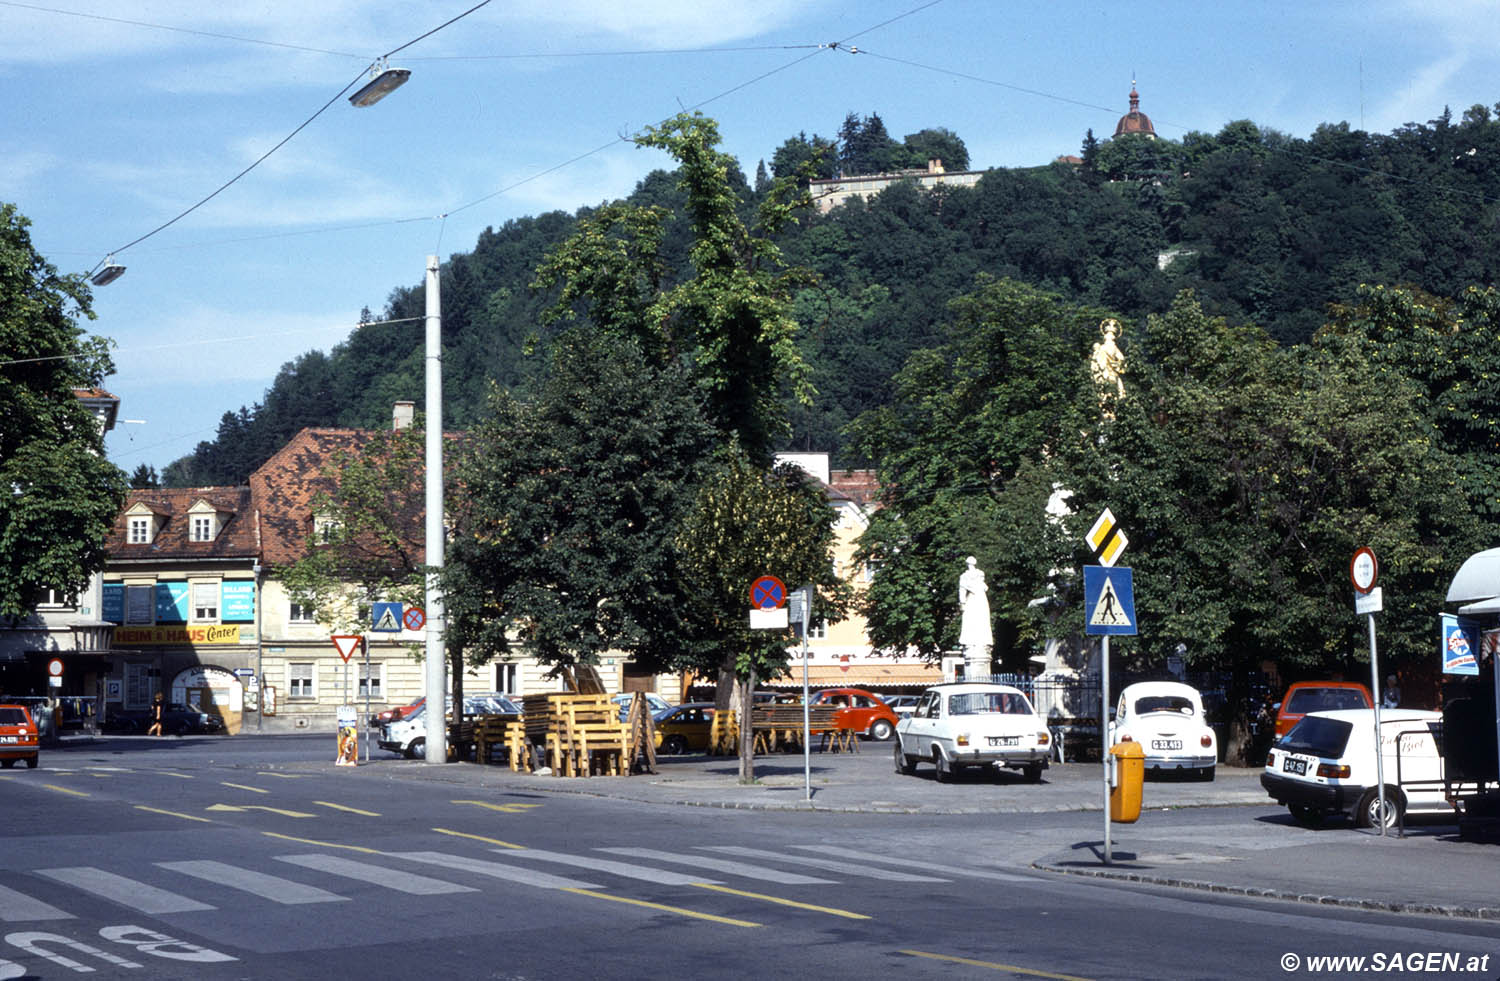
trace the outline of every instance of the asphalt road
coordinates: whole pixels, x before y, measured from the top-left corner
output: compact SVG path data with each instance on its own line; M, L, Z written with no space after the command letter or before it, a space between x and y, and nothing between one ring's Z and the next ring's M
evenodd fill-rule
M423 765L308 771L290 764L329 758L332 738L308 737L107 741L49 754L41 770L8 772L0 784L0 978L107 978L466 978L859 977L1239 978L1352 975L1349 970L1311 970L1307 958L1351 955L1427 977L1500 977L1500 924L1301 906L1049 875L1030 869L1028 856L1042 843L1089 838L1098 813L862 813L709 809L464 783L450 766L439 781ZM1244 808L1207 807L1163 813L1187 837L1245 824Z

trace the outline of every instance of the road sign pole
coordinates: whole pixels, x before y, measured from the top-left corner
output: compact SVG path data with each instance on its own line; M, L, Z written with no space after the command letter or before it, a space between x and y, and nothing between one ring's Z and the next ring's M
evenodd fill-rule
M1101 636L1101 693L1100 716L1102 756L1103 763L1104 817L1103 863L1108 866L1112 861L1111 824L1110 800L1112 785L1113 757L1110 752L1110 737L1108 719L1109 710L1110 676L1109 672L1110 654L1109 634Z
M1382 689L1379 682L1379 673L1374 613L1367 613L1372 678L1373 710L1376 754L1377 792L1380 835L1386 837L1386 798L1384 788L1383 765L1383 753L1381 714Z

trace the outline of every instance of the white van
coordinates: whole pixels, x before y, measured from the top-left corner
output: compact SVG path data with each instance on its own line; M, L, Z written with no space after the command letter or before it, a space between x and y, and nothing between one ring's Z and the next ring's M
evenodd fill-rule
M1308 713L1272 746L1261 778L1262 786L1302 824L1316 827L1327 815L1349 814L1361 828L1375 826L1381 818L1377 790L1373 708ZM1385 824L1392 827L1403 814L1453 814L1453 807L1444 797L1442 759L1439 747L1442 717L1440 712L1404 709L1382 709L1381 716L1383 771L1386 803Z

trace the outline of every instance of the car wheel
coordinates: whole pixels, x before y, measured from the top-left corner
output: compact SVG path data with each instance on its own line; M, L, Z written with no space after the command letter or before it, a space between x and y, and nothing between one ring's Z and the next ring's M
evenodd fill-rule
M34 770L38 765L39 759L36 755L26 759L27 767Z
M877 741L885 741L891 738L894 733L894 729L892 725L888 720L878 719L870 726L868 734L871 739Z
M1024 780L1029 783L1036 783L1040 782L1043 768L1040 764L1030 764L1022 766L1021 770Z
M1287 806L1291 815L1296 822L1304 827L1313 828L1321 827L1324 820L1324 814L1320 809L1306 805L1292 804Z
M673 755L679 755L687 753L689 748L685 737L679 734L674 734L665 739L663 745L663 751L668 754Z
M1376 788L1371 788L1361 797L1355 813L1356 823L1360 828L1380 827L1380 802ZM1391 788L1387 788L1385 803L1384 824L1386 828L1394 827L1403 811L1403 806L1399 796Z
M409 744L405 752L406 757L413 760L421 758L425 755L425 737L418 737Z
M894 758L895 770L898 774L911 775L915 773L917 768L915 760L903 752L899 739L894 745Z
M955 771L940 748L935 748L936 780L941 783L951 783L955 776Z

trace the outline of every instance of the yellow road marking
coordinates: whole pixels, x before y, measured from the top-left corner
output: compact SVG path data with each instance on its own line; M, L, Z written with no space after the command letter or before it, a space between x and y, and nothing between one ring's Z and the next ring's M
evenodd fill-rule
M432 830L438 833L477 840L512 849L523 850L527 847L475 834L466 833L443 828L433 828Z
M382 815L378 813L338 804L324 801L313 801L318 805L365 816L377 817Z
M911 956L925 958L1031 976L1053 979L1060 981L1090 981L1092 980L1069 975L1024 968L1017 966L907 949L897 952Z
M351 850L362 853L376 855L384 854L378 850L365 847L334 843L292 836L274 832L264 831L264 835L275 838L323 847Z
M203 823L214 823L211 820L167 810L141 805L135 805L136 809L180 818Z
M738 896L761 900L782 905L854 919L865 920L870 918L869 916L835 908L809 904L780 897L739 890L719 885L704 883L691 883L695 887Z
M582 888L564 887L561 891L673 913L693 918L706 920L723 924L744 927L758 927L762 925L754 922L719 916L667 905L627 897L617 896Z
M524 813L526 810L543 806L539 804L514 803L500 804L494 804L487 802L475 800L454 800L450 803L472 805L507 813Z
M257 793L267 794L271 792L262 788L221 781L221 785L232 788L245 790Z
M52 784L43 784L42 786L48 789L67 794L83 797L92 796L85 792L75 790Z
M254 809L296 818L312 818L318 816L314 814L257 805L238 805L217 804L205 808L209 811L225 811L236 812Z

